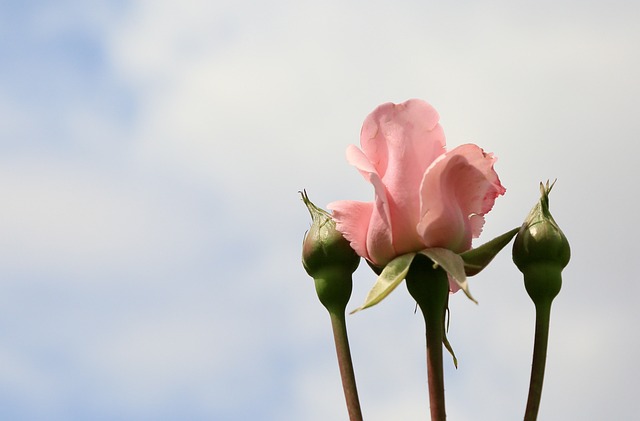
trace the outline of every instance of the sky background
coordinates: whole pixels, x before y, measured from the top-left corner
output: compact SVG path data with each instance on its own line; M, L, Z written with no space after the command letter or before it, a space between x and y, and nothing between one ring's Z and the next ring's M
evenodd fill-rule
M5 1L0 7L0 420L347 420L328 319L300 262L301 241L311 220L297 193L303 188L320 207L339 199L372 200L373 190L345 160L346 146L358 143L362 121L378 104L422 97L438 109L449 147L472 142L499 157L495 168L508 192L497 200L477 245L520 224L539 197L538 182L557 178L550 209L572 244L572 257L553 308L548 361L540 420L633 420L640 409L637 256L639 194L640 3L629 1L323 1L292 0L184 1ZM459 369L444 359L449 420L512 420L522 418L528 386L534 312L508 248L483 272L469 281L477 306L460 293L451 297L449 338L459 358ZM426 420L428 412L423 323L403 285L380 305L347 318L365 420ZM363 263L355 275L351 309L360 305L376 277Z

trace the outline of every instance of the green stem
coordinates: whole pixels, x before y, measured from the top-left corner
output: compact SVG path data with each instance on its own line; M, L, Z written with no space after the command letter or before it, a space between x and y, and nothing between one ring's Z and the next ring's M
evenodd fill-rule
M550 317L552 298L547 300L538 300L535 306L536 310L536 319L534 343L532 366L528 399L524 419L526 421L536 421L540 404L543 385L547 353Z
M347 333L344 307L342 311L334 310L336 311L329 310L332 326L339 368L350 421L363 421L358 395Z
M429 392L430 412L432 421L444 421L446 418L443 363L443 346L445 319L445 313L448 305L449 285L446 272L440 268L434 269L432 260L417 256L411 266L406 278L408 290L419 306L424 316L426 333L427 363L427 368Z

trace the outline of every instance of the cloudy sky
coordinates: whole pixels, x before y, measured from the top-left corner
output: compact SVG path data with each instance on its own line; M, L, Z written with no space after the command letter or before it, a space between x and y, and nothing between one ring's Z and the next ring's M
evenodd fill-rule
M638 164L640 73L640 3L629 1L336 1L279 0L27 1L0 1L0 398L1 420L346 420L346 415L327 317L299 260L300 245L310 220L297 192L304 188L320 207L339 199L371 200L373 191L343 157L347 144L358 143L361 122L378 104L422 97L438 109L450 148L473 141L499 158L496 168L508 193L496 201L478 244L519 225L538 198L538 182L558 178L551 196L551 210L571 242L573 255L553 310L548 364L540 420L633 419L640 408L636 393L640 389L637 259ZM450 339L461 362L457 370L445 359L448 413L451 420L521 419L527 394L534 314L508 249L487 270L469 281L478 306L459 293L451 297ZM422 320L403 285L380 305L348 318L363 411L367 421L425 420L428 412ZM359 305L376 278L364 264L355 274L351 309Z

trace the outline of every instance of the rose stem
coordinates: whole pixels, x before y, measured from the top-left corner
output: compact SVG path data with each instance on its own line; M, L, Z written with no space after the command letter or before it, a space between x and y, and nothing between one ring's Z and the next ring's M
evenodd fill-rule
M421 256L417 256L412 265L406 278L408 290L419 306L424 316L426 332L427 366L431 421L442 421L446 419L444 384L443 359L444 318L448 303L449 285L446 272L440 268L434 269L432 261Z
M542 392L546 361L549 331L550 317L552 298L547 300L538 300L535 306L536 310L536 318L532 366L529 391L525 414L524 421L535 421L537 418Z
M347 333L344 307L342 310L334 309L329 309L339 367L348 412L350 421L362 421L362 415L359 401L351 355Z

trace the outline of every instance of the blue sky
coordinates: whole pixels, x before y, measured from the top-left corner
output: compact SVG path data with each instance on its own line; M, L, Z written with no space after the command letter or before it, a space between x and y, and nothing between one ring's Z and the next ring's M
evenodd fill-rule
M640 6L631 2L416 2L200 1L38 2L0 2L0 264L0 418L18 420L346 420L328 320L299 261L301 239L310 219L296 192L304 188L319 206L338 199L370 200L373 192L343 157L347 145L358 142L361 122L378 104L422 97L438 109L449 147L473 141L499 158L496 168L507 191L488 216L481 242L520 224L537 199L539 181L559 178L551 197L552 212L572 243L573 256L552 313L550 351L540 419L631 419L639 410L634 391L640 386L637 287L633 266L639 231L636 223L639 121L636 115L640 68ZM450 338L461 364L445 368L450 420L517 419L523 412L528 381L534 312L507 250L484 272L469 281L478 307L459 294L452 296ZM363 410L368 421L425 419L427 412L423 327L403 286L378 306L348 318ZM356 273L351 307L359 306L375 278L364 264Z

